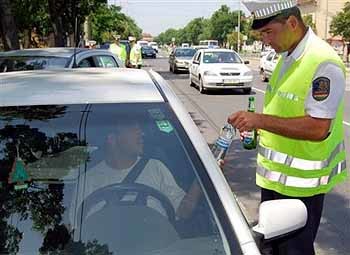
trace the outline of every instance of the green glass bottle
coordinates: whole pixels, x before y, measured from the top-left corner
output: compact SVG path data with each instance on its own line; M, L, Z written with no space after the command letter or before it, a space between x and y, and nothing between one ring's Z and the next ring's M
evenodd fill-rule
M242 141L243 145L243 149L244 148L248 150L255 149L257 145L257 133L255 129L254 130L248 131L246 131ZM255 97L251 97L253 96L249 97L248 110L248 112L255 112Z

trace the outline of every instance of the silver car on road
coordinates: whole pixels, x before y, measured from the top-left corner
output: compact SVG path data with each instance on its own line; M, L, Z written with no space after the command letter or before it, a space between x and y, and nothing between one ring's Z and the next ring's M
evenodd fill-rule
M253 228L248 225L231 189L204 139L187 111L164 79L152 71L119 68L111 70L107 69L82 68L69 70L50 70L4 73L0 73L0 154L1 172L0 176L1 218L0 236L1 236L0 254L146 254L196 254L233 254L260 255L259 244L261 238L271 239L302 227L306 221L306 209L300 200L278 200L261 203L259 223Z

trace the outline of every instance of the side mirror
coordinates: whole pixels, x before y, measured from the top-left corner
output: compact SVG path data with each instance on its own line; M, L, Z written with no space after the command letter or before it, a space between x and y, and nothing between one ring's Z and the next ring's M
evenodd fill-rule
M295 199L282 199L278 200L266 201L261 204L259 210L259 217L258 224L252 228L253 230L263 235L265 239L268 239L276 237L292 232L305 226L307 219L307 210L305 204L301 200Z
M192 63L195 64L199 64L199 61L195 60L194 59Z
M247 60L243 62L245 63L243 64L247 64L251 63Z

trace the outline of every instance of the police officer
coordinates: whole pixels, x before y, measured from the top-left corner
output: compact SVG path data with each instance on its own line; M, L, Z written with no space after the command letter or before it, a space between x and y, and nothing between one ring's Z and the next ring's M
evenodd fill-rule
M142 56L141 49L136 43L136 38L132 36L129 36L130 48L130 54L129 63L129 67L134 68L138 68L139 70L142 66Z
M114 54L126 65L127 55L127 53L125 45L121 44L120 41L120 35L113 34L114 42L115 43L111 44L109 50Z
M267 86L264 102L263 114L240 111L232 114L228 117L228 122L235 126L241 133L248 130L257 129L260 135L257 160L256 183L261 189L261 202L276 199L298 198L302 200L307 207L308 219L304 228L284 239L278 239L272 243L273 254L304 255L311 255L315 254L313 245L320 222L325 194L331 191L333 187L346 178L343 120L345 80L345 68L343 63L331 46L316 36L310 27L306 27L295 1L271 1L254 10L252 28L261 34L263 43L270 45L281 56Z

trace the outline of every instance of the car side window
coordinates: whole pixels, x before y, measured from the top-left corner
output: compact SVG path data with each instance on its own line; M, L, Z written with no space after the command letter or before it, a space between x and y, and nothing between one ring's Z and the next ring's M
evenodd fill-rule
M101 56L95 56L98 67L111 68L118 67L118 65L114 58L111 56L103 55L99 55Z
M196 59L196 62L197 60L200 64L201 54L202 53L199 53Z
M274 53L272 52L270 53L269 54L266 59L267 61L271 61L274 55Z
M80 61L78 65L79 68L90 67L96 67L96 66L94 62L93 57L90 57L86 58Z

